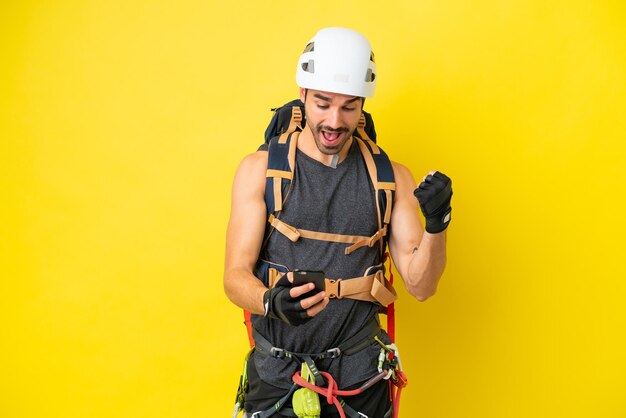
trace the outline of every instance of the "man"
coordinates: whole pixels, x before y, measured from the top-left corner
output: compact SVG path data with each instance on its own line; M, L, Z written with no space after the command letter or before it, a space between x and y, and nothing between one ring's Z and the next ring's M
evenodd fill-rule
M271 216L269 228L266 198L266 178L268 174L268 151L260 151L248 156L241 162L234 179L231 215L227 236L224 284L226 294L233 303L252 313L257 346L250 356L247 367L249 386L244 405L248 415L264 411L263 416L293 416L290 400L293 374L299 370L302 358L321 371L328 371L340 389L356 389L377 374L377 361L382 343L389 344L389 337L378 326L379 306L388 304L368 295L337 298L328 287L334 280L326 280L326 289L318 292L312 282L293 286L294 270L321 271L330 279L344 278L341 289L348 290L352 278L379 280L384 244L388 241L390 253L409 293L422 302L434 294L446 263L446 229L450 220L451 182L445 175L431 171L417 188L409 169L392 161L395 188L388 228L380 224L380 203L375 200L375 188L368 172L362 141L353 136L360 119L365 98L373 96L376 79L374 56L366 38L354 31L341 28L328 28L319 31L307 46L298 63L296 78L307 123L298 136L292 182L279 218ZM371 418L390 415L388 382L382 379L360 394L343 399L350 409ZM275 353L322 353L343 346L345 355L322 356L317 359L305 356L282 356ZM353 344L357 334L373 324L378 342L368 334L366 343ZM368 245L356 244L348 251L346 241L355 237L370 237ZM336 410L322 409L322 417L338 416ZM418 216L420 206L426 219L426 232ZM299 230L313 232L292 237L290 231ZM267 278L268 265L275 278ZM280 402L279 411L270 409Z

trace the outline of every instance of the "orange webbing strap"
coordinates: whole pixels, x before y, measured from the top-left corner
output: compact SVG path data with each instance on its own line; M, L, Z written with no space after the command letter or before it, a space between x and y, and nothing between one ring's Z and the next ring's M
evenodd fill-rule
M274 207L275 211L282 211L282 182L281 178L277 177L274 177L273 180L274 203Z
M375 274L347 279L325 279L325 290L329 298L335 298L340 299L345 298L379 303L386 308L397 299L397 293L389 281L385 278L382 270L378 270ZM269 288L274 287L277 281L282 277L282 273L270 268Z
M271 169L267 169L266 172L266 177L282 178L290 180L294 179L293 178L293 173L289 171Z
M314 231L296 228L286 223L270 214L268 221L276 230L293 242L297 241L301 238L311 239L330 242L352 244L343 251L348 255L357 249L366 246L373 247L377 241L381 240L387 233L387 226L380 230L370 237L328 233Z
M371 140L367 134L364 129L366 125L366 122L364 114L362 113L359 120L357 127L357 132L362 140L367 142L370 146L372 149L373 154L380 154L380 150L374 141Z
M299 106L294 106L291 108L292 112L290 123L286 131L281 134L279 138L278 142L282 144L286 143L289 134L293 133L298 128L302 129L301 123L302 121L302 112Z
M383 229L380 207L380 203L378 197L378 191L382 189L386 190L392 186L395 188L395 183L384 183L378 182L377 168L371 153L364 141L358 138L354 137L360 149L366 164L367 170L375 190L375 198L378 217L379 230ZM380 247L381 257L383 254L385 249L383 240L380 240ZM387 202L387 208L391 207L391 201L390 198ZM389 220L390 218L390 208L389 210ZM385 215L386 218L387 213Z
M374 274L345 280L337 279L339 280L326 279L326 290L328 298L346 298L380 303L382 306L386 307L397 299L397 294L394 288L384 276L383 270L379 270Z
M357 242L351 246L345 249L345 254L348 255L355 250L364 246L373 247L378 240L380 240L387 235L387 224L381 229L379 230L373 235L367 239Z
M281 272L274 268L269 268L268 271L268 286L269 288L273 288L279 280L283 277L284 273Z
M291 172L293 173L295 169L295 162L297 145L298 137L299 139L300 132L294 132L292 135L291 140L289 145L288 158L288 162Z
M283 222L279 219L270 214L268 220L268 221L274 228L293 242L295 242L299 239L301 235L299 231L295 228Z
M282 211L283 205L283 179L289 180L291 182L293 179L293 172L295 168L295 159L297 140L300 132L289 132L289 130L280 136L283 139L282 135L286 135L284 139L286 141L289 135L292 135L289 145L288 156L288 160L290 171L271 169L266 169L266 177L273 178L274 210L276 212ZM298 109L298 113L300 108L294 107L292 109L292 123L294 123L294 109ZM301 122L301 113L299 112L300 117Z

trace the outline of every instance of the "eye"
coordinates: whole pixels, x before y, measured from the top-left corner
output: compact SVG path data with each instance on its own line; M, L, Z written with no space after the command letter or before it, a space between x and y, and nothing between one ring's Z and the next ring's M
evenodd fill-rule
M343 107L343 110L346 111L350 112L355 110L355 108L353 107Z
M327 105L318 104L317 107L320 109L324 110L329 108L329 106Z

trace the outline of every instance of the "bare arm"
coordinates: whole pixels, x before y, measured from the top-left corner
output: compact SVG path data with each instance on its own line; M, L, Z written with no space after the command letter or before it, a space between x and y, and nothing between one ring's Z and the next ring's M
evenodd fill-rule
M258 152L248 156L241 162L234 179L232 195L231 215L227 231L224 277L224 289L227 296L234 304L255 314L262 315L266 312L263 305L263 296L268 289L263 284L253 273L261 248L267 219L265 200L265 183L267 164L267 152ZM310 317L314 316L327 306L328 300L325 296L325 292L320 292L312 296L300 300L300 304ZM289 292L292 298L298 298L314 289L313 283L308 283L301 286L292 287ZM293 274L287 273L288 281L293 282Z
M391 234L389 242L390 251L395 265L403 279L408 291L419 300L423 301L435 294L439 280L445 268L446 262L446 231L435 234L425 232L418 214L420 210L418 202L413 194L416 184L411 172L404 166L394 162L393 166L396 183L396 191L391 220Z
M227 231L224 277L224 287L226 295L234 304L255 314L264 314L263 295L267 289L253 274L253 269L258 258L262 243L266 219L266 209L264 197L265 185L265 173L267 166L267 152L257 152L246 157L241 163L235 175L232 194L231 215Z

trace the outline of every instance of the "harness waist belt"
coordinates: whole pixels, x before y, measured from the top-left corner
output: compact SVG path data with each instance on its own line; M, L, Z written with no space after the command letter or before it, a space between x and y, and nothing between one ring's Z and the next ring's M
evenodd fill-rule
M255 344L255 349L263 353L276 358L296 358L301 359L308 356L314 360L329 358L336 358L342 355L351 355L363 349L369 345L373 339L380 331L380 324L374 315L356 334L349 338L338 346L319 353L298 353L289 351L285 349L276 347L253 327L253 333Z

